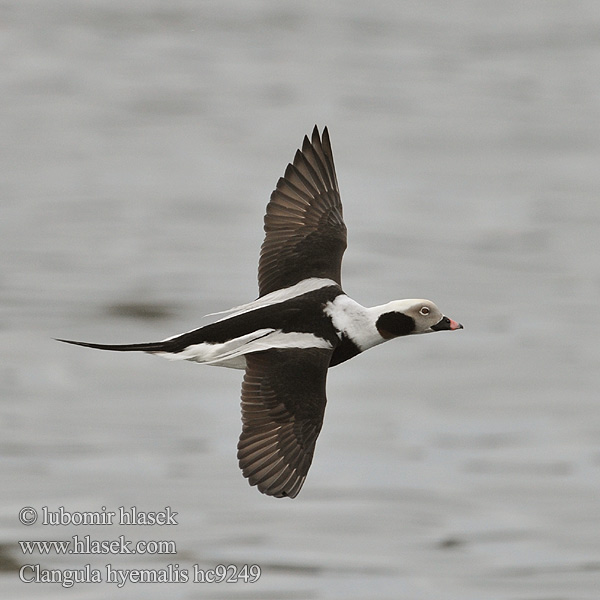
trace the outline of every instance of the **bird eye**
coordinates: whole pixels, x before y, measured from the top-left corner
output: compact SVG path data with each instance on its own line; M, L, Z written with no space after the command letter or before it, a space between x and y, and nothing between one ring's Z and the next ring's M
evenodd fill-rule
M421 315L426 316L430 314L430 308L426 306L422 306L424 307L421 307L420 311L419 311Z

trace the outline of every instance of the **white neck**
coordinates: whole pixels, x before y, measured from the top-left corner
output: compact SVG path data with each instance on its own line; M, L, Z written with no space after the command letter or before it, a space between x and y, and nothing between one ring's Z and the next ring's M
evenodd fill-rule
M336 296L334 301L328 302L324 311L331 317L334 327L349 338L363 351L386 341L380 334L376 327L376 323L378 316L386 312L386 305L369 308L363 306L345 295Z

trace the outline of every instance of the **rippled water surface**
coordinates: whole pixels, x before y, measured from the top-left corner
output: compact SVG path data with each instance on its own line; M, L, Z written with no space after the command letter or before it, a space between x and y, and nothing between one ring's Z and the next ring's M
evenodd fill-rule
M70 593L58 584L22 584L17 569L24 563L50 568L150 569L261 565L258 583L193 584L77 583L71 597L219 599L596 600L600 586L600 251L600 5L594 1L254 2L11 0L0 3L1 84L0 105L0 253L0 585L6 598L59 598ZM54 336L114 343L160 339L202 324L201 315L254 299L263 212L270 192L305 134L317 123L330 128L351 243L345 257L344 288L366 306L404 297L430 297L466 330L387 343L330 372L325 423L306 485L295 501L265 498L243 480L236 464L241 373L135 355L119 355L60 345ZM86 512L135 506L142 511L177 511L178 526L22 526L16 516L24 506ZM75 534L96 539L173 540L177 555L23 555L17 541L70 539Z

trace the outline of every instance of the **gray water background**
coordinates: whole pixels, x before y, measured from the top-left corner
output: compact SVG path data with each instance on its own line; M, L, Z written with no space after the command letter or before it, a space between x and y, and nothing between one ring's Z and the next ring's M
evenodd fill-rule
M553 1L361 2L26 0L0 2L0 215L0 544L2 598L165 598L164 585L81 584L68 591L56 584L22 584L15 569L28 561L47 567L149 568L259 564L263 575L257 584L170 584L167 596L182 599L598 600L600 587L600 200L600 2ZM252 300L256 294L256 266L267 197L296 149L315 123L330 129L349 233L343 281L346 292L367 306L405 297L430 297L466 330L391 342L329 372L326 419L306 486L295 501L266 498L242 480L236 461L241 373L135 355L117 355L57 344L53 336L113 343L160 339L201 325L201 315ZM149 511L173 507L181 524L172 528L22 526L16 518L21 506L79 511L115 510L122 505ZM98 539L175 539L178 556L23 556L16 542L25 539L67 539L76 533Z

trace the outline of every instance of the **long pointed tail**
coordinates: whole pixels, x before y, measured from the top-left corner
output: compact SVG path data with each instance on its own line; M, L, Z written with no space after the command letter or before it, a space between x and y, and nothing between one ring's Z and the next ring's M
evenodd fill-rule
M116 351L133 351L156 352L165 350L165 342L156 342L146 343L128 344L116 345L92 343L61 339L55 339L57 341L80 346L98 349Z

